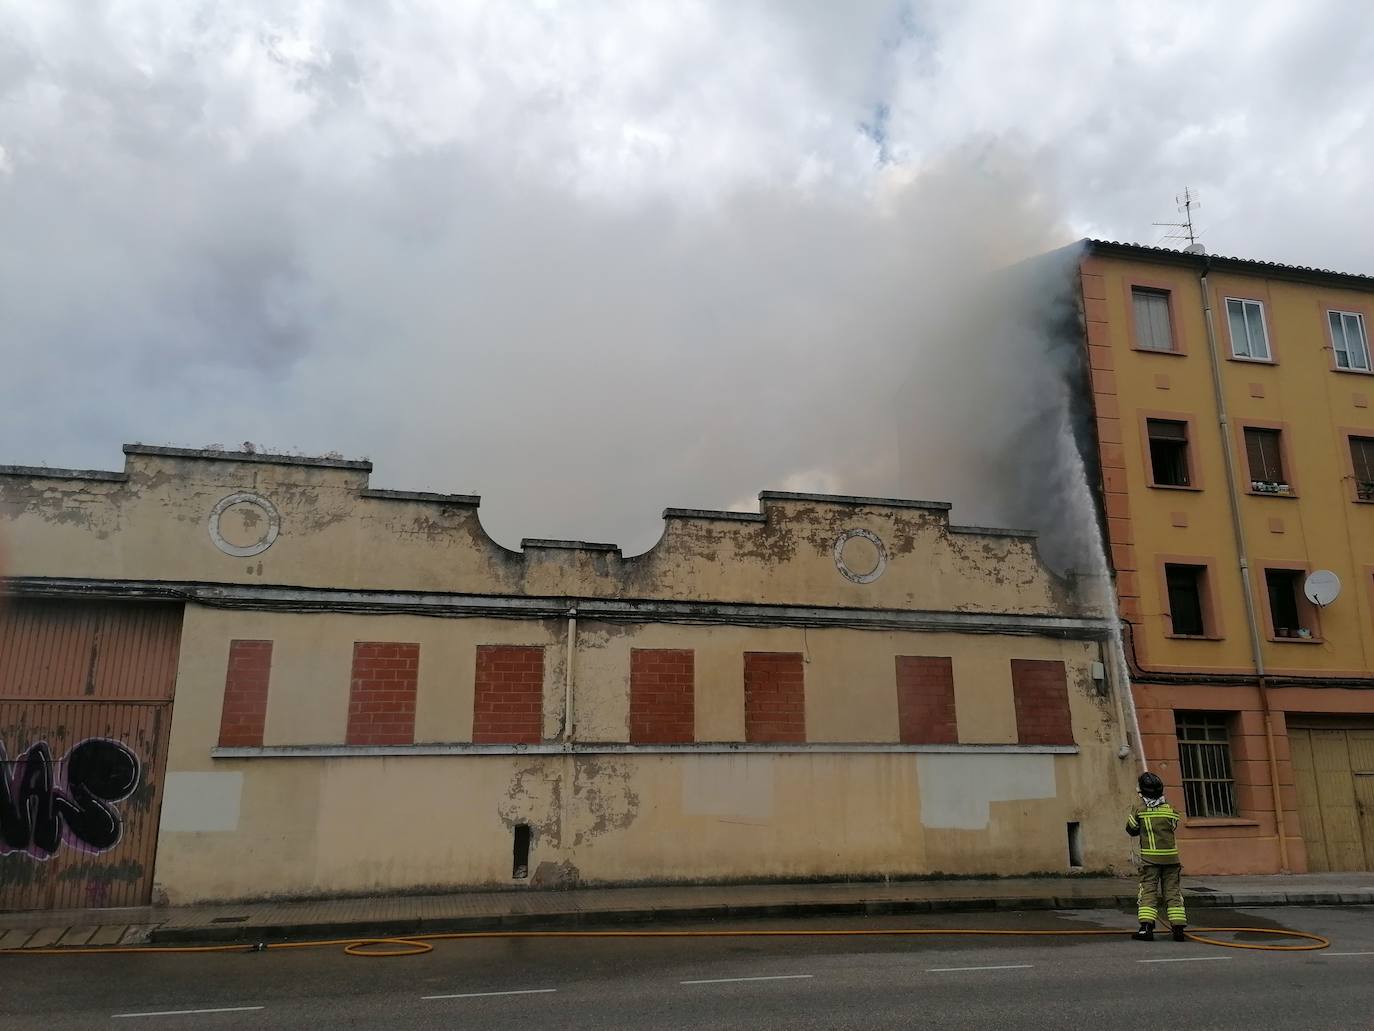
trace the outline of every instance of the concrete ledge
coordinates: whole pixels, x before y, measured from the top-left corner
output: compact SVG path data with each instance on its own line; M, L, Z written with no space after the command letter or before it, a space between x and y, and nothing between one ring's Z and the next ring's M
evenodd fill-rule
M123 454L133 455L199 459L203 460L320 467L371 472L373 468L372 462L365 460L353 460L240 451L208 449L194 449L137 444L123 445Z
M839 506L916 509L945 512L952 510L952 503L907 499L872 497L766 490L759 494L760 501L785 501L790 502L807 501Z
M45 479L57 479L86 480L112 482L125 482L129 478L125 472L98 470L86 470L17 465L0 465L0 476L8 476Z
M240 747L214 747L209 751L212 759L354 758L376 758L442 756L497 756L611 754L645 755L758 754L963 754L1076 755L1081 750L1075 745L1018 745L1014 744L912 745L896 743L877 743L813 742L794 744L731 742L708 742L673 744L634 744L618 742L550 742L526 745L476 744L463 742L381 746L355 745L283 745Z
M415 491L408 491L372 488L365 488L360 491L360 497L372 499L421 502L477 508L480 504L480 495L449 494Z

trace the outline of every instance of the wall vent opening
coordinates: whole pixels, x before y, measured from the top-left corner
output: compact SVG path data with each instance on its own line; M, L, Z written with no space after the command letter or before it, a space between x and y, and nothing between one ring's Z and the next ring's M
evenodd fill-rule
M514 828L513 862L512 879L522 879L528 877L529 857L531 838L531 829L529 825L523 824L516 824Z
M1069 860L1070 868L1080 868L1084 867L1081 824L1077 822L1068 822L1067 827L1067 833Z

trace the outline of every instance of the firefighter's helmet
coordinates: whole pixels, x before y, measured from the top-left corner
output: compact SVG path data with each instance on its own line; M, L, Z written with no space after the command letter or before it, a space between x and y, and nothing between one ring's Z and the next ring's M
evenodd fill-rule
M1162 797L1164 790L1163 783L1159 776L1151 772L1146 772L1140 775L1138 782L1138 789L1141 796L1147 799L1156 799Z

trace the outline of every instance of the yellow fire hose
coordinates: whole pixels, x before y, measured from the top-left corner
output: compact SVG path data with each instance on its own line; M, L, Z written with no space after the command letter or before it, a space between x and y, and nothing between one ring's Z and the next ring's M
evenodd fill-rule
M374 958L394 958L431 953L434 941L492 939L695 938L714 937L840 937L995 936L1017 937L1114 936L1129 935L1131 931L1102 929L1060 930L959 929L941 928L874 928L870 929L746 929L665 930L480 931L436 933L397 937L328 939L308 941L185 946L50 947L0 950L0 955L67 956L101 954L141 954L236 953L342 946L347 955ZM1244 927L1201 927L1185 931L1185 937L1195 942L1228 948L1288 952L1313 951L1329 948L1330 940L1314 933L1276 928ZM1304 939L1302 944L1264 944L1220 940L1206 935L1221 933L1245 933Z

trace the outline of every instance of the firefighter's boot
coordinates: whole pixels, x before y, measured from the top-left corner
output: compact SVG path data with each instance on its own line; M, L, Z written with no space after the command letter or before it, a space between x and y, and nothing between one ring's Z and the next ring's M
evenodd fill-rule
M1154 923L1141 921L1139 928L1132 936L1133 939L1139 941L1153 941L1155 937L1154 930Z
M1174 941L1179 942L1186 941L1185 934L1186 925L1177 923L1172 925L1172 936Z

